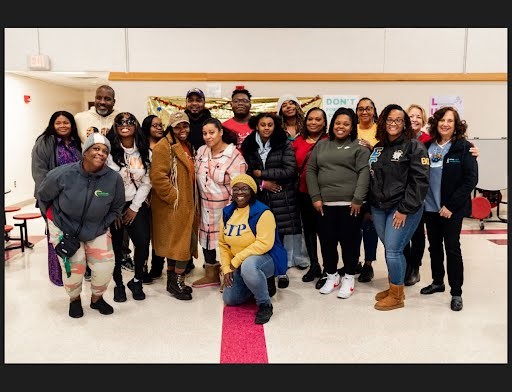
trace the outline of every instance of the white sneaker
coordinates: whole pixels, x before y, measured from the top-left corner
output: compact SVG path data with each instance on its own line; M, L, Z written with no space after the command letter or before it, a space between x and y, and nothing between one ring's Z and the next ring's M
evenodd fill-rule
M341 280L341 286L339 291L337 297L345 299L350 297L353 294L355 282L354 275L348 275L346 274Z
M331 274L327 273L326 281L324 285L319 290L321 294L328 294L332 292L335 288L339 286L340 282L340 276L337 271L333 274Z

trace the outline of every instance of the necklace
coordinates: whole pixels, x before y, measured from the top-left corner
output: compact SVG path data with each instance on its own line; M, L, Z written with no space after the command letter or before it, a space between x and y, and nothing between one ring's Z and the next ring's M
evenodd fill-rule
M315 139L309 136L308 135L307 140L313 141L311 142L317 143L315 142L319 139Z

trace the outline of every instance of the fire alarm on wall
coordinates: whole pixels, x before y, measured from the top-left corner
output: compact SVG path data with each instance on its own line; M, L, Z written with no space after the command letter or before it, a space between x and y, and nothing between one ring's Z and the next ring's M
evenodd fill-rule
M50 69L50 60L49 56L42 54L38 54L36 55L30 55L28 59L28 66L29 70L38 71L49 71Z

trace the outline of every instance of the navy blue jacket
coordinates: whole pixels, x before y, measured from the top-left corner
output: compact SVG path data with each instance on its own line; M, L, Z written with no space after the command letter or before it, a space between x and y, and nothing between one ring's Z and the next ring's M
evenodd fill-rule
M275 269L274 274L276 275L285 275L287 271L287 253L279 237L277 227L276 225L274 245L268 253L270 254L274 262ZM269 207L257 200L249 207L249 216L248 223L254 235L256 235L256 225L261 215L264 211L269 210ZM236 202L232 202L232 203L223 208L223 220L224 224L230 219L237 205Z
M467 139L458 139L453 141L449 150L444 157L443 162L441 185L441 207L444 206L451 211L454 217L469 217L471 214L471 194L478 182L478 166L476 158L468 151L473 146ZM430 141L425 144L427 149L433 143Z

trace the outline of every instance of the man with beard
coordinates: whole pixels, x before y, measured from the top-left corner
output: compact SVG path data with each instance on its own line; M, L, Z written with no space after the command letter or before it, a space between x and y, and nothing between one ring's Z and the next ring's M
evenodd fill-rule
M186 108L185 112L189 118L190 124L190 132L188 136L188 140L193 146L196 151L200 148L199 147L205 144L202 132L202 126L205 120L212 117L210 111L205 108L205 96L202 90L194 88L188 91L186 95Z
M107 85L101 85L96 90L94 104L95 105L88 110L78 113L74 116L78 131L78 134L83 145L88 136L92 133L94 128L97 128L100 133L105 136L112 126L115 118L120 111L114 109L115 101L115 92L113 88ZM123 262L122 267L129 271L134 271L134 266L133 261L130 255L131 251L129 247L129 238L126 231L123 242ZM88 266L85 275L85 280L89 281L91 278L91 272Z

